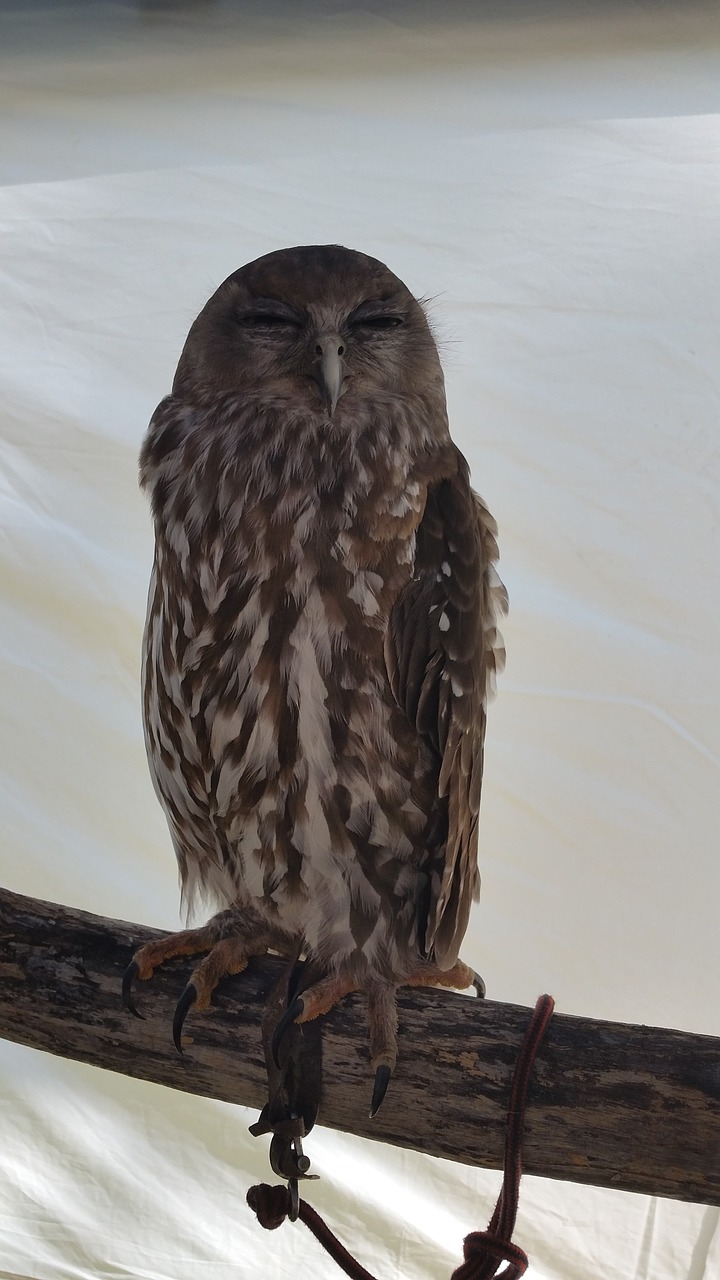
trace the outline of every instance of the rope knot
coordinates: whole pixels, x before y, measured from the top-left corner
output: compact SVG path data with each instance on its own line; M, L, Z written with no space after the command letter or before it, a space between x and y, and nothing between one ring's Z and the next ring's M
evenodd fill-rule
M524 1251L510 1241L500 1239L489 1231L484 1232L473 1232L466 1237L463 1244L464 1262L452 1275L451 1280L516 1280L524 1275L528 1265L528 1260ZM509 1265L498 1274L498 1268L503 1261Z
M277 1229L285 1220L290 1210L290 1196L286 1185L279 1185L257 1184L249 1188L246 1198L248 1204L255 1213L261 1226L269 1230Z

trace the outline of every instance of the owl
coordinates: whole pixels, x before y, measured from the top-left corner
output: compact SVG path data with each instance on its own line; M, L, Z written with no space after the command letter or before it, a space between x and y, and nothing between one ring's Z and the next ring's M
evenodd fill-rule
M125 979L126 1001L133 1010L132 984L172 955L203 954L179 1002L175 1023L176 1044L189 1007L205 1008L219 979L267 952L305 957L311 978L289 1006L283 1023L316 1018L353 990L367 995L375 1113L397 1059L396 990L401 984L469 987L475 975L458 959L472 901L478 894L477 837L488 691L504 655L495 622L507 603L496 570L496 524L470 485L467 463L449 435L442 368L423 307L385 264L362 253L331 245L289 248L268 254L233 272L212 296L190 328L170 393L153 414L140 454L140 480L151 501L156 543L144 640L143 711L147 752L155 790L167 817L187 907L200 896L219 910L207 924L147 945L136 954Z

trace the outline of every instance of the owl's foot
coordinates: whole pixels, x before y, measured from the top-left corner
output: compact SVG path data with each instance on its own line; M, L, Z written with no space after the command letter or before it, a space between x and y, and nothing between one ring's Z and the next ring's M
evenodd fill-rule
M194 1006L199 1012L209 1007L211 996L222 977L239 974L246 968L250 958L250 954L244 941L236 937L225 939L217 943L203 960L193 971L176 1007L173 1020L173 1040L179 1053L183 1053L181 1036L183 1025L190 1009Z
M343 977L328 977L318 982L296 997L278 1022L273 1035L271 1047L274 1061L278 1067L281 1041L292 1023L302 1024L330 1011L345 996L359 989L368 995L368 1017L371 1046L371 1064L375 1077L370 1116L375 1115L384 1098L397 1058L397 1042L396 985L377 981L358 986L355 982Z
M215 916L204 927L175 933L141 947L134 955L124 974L122 988L123 1003L135 1016L142 1017L134 1002L132 989L135 979L148 980L159 965L179 956L207 953L191 974L176 1006L173 1022L173 1038L178 1051L182 1052L181 1032L187 1015L192 1007L200 1011L209 1007L212 994L221 979L242 972L252 957L266 954L269 948L287 951L289 939L283 934L276 937L252 913L231 909Z
M295 998L278 1021L272 1036L271 1049L276 1066L280 1067L279 1052L281 1042L288 1028L294 1023L304 1023L330 1011L345 996L359 989L353 981L338 977L328 977L317 982Z
M409 977L403 985L414 987L420 986L445 987L458 991L465 990L471 986L475 988L478 997L485 998L485 984L482 978L478 974L462 961L458 960L450 970L440 970L435 964L423 964Z
M367 994L371 1065L375 1075L370 1111L370 1118L375 1116L383 1101L397 1060L397 1019L396 998L398 985L375 980L359 985L341 976L322 979L296 997L278 1022L272 1040L272 1053L277 1064L281 1041L288 1027L293 1023L301 1024L330 1011L344 996L354 991L362 991ZM401 984L409 986L441 986L459 990L474 986L478 996L483 997L486 988L481 978L460 960L450 970L440 970L434 964L423 963Z
M376 984L368 989L368 1017L371 1046L371 1065L374 1071L374 1083L370 1111L370 1119L375 1116L383 1102L397 1061L397 1012L396 1003L397 987L384 984ZM431 964L423 964L401 986L440 986L460 991L474 985L478 995L485 995L485 987L481 977L460 960L449 970L444 971Z
M136 1007L132 992L133 984L136 978L145 981L151 978L156 968L173 958L205 952L212 952L218 942L218 932L214 920L201 928L181 931L149 943L139 949L134 955L123 976L122 995L124 1005L137 1017L143 1016Z

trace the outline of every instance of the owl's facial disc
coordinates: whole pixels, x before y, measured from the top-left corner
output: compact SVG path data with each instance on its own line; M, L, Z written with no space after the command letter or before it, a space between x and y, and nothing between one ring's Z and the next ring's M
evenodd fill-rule
M314 378L331 419L338 401L344 390L345 366L343 359L345 352L345 344L337 332L318 334L314 341Z

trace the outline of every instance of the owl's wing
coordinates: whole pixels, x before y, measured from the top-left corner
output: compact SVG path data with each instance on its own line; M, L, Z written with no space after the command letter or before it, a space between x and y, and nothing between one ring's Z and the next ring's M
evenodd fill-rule
M497 616L507 610L507 594L493 566L497 558L496 523L470 485L467 464L457 452L457 473L429 488L425 510L417 532L414 574L392 609L385 647L386 664L394 696L417 731L432 741L440 756L438 794L448 799L448 833L444 863L431 884L425 948L441 969L453 967L467 926L471 902L478 892L477 832L482 776L487 697L496 671L502 668L505 652L496 625Z

